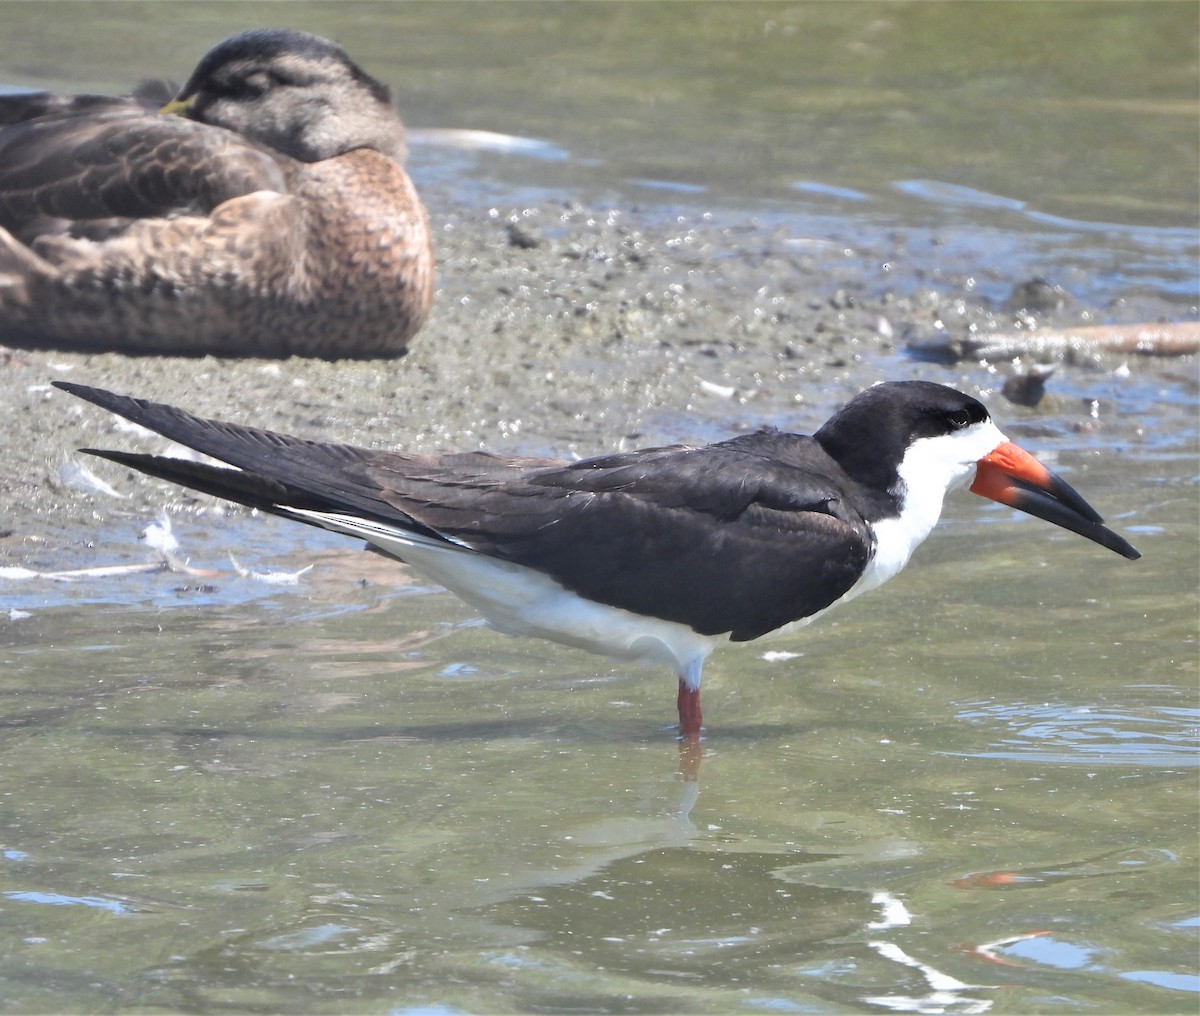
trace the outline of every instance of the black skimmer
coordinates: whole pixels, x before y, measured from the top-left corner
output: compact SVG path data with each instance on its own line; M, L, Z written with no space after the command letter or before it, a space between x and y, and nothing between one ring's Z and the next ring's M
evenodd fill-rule
M500 631L543 638L613 657L669 665L679 678L678 709L682 736L695 742L701 729L700 688L703 663L714 647L809 623L832 607L876 587L900 571L937 522L946 492L974 473L972 491L1068 529L1132 560L1140 557L1068 484L1001 434L980 402L947 386L919 381L881 383L856 396L811 437L765 429L710 445L649 448L574 461L505 457L483 452L422 456L321 442L196 417L176 408L56 380L56 386L227 465L213 465L164 456L95 449L85 451L175 483L294 520L362 539L374 548L411 565L464 599Z

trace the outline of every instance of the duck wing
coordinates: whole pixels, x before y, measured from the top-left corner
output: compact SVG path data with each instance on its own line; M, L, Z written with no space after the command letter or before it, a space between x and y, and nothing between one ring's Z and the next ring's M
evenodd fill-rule
M95 100L57 110L49 100L28 100L25 112L45 111L0 128L0 225L27 240L30 227L42 220L136 219L164 217L182 213L207 213L228 199L262 190L287 192L283 157L226 129L149 111L133 100Z

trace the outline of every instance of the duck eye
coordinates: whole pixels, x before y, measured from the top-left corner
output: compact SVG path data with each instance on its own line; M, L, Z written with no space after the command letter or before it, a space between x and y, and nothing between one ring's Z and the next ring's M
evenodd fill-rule
M268 73L261 71L256 71L248 74L233 74L214 81L211 88L213 92L227 98L238 100L254 99L259 97L267 91L272 83Z

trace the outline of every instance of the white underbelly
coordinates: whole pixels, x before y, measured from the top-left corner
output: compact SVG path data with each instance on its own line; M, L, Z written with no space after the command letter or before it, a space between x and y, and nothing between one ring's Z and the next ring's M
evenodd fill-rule
M386 553L400 559L450 591L480 612L490 625L505 634L533 636L615 658L670 666L680 677L697 667L725 636L702 636L686 625L649 617L587 600L540 572L465 548L362 519L296 509L293 514L319 523L324 528L361 538Z

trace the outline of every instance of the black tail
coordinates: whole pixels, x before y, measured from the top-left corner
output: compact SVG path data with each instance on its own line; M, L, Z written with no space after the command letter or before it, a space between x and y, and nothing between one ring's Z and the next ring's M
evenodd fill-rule
M195 462L186 459L101 449L81 448L82 452L128 466L143 473L190 489L268 512L278 513L281 505L319 510L337 510L324 499L306 498L304 493L265 476L244 470Z
M119 415L187 447L229 464L233 469L169 457L89 448L82 451L128 466L155 477L254 508L278 514L288 514L287 508L353 514L433 534L429 529L384 500L387 492L371 474L371 461L383 454L354 446L319 442L198 417L176 408L73 383L53 381L54 386Z
M312 470L321 460L329 470L361 461L368 453L363 449L302 439L249 427L201 418L171 406L116 394L97 388L61 381L52 381L53 386L110 411L178 443L241 469L259 472L287 483L287 466L302 458L307 470Z

